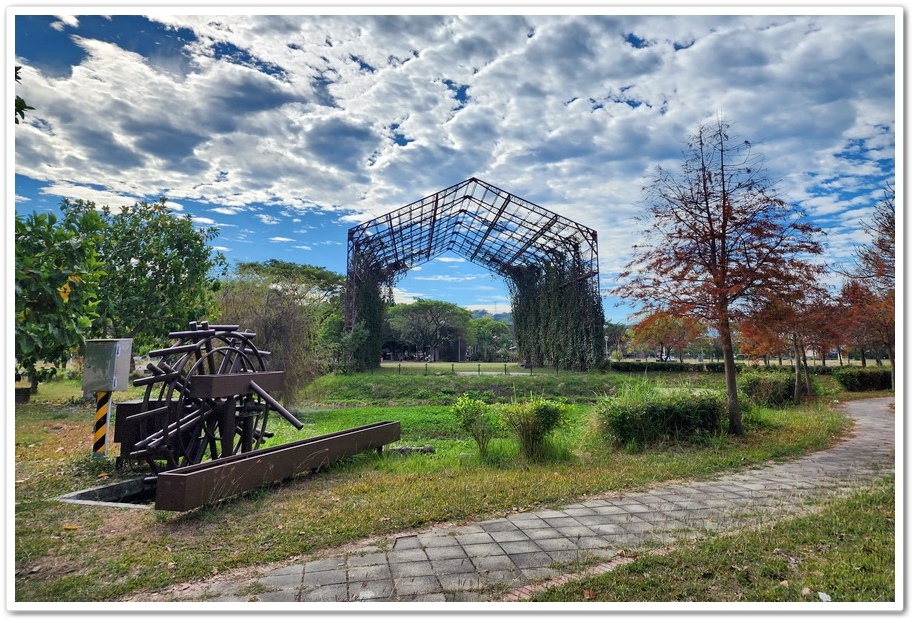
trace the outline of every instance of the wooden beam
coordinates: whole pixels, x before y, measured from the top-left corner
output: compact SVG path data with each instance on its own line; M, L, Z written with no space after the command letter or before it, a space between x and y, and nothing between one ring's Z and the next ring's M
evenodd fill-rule
M400 421L385 421L298 441L161 472L156 476L156 499L155 506L156 510L186 511L303 473L324 467L342 458L373 449L380 449L384 445L400 439Z
M274 372L247 372L223 374L193 375L189 377L190 382L189 393L191 397L200 398L223 398L238 395L244 395L252 392L251 383L256 382L259 387L267 392L281 389L285 374L282 370Z

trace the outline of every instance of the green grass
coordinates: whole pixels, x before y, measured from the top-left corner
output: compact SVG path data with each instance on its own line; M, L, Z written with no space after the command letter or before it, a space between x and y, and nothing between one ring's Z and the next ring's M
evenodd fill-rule
M533 375L543 384L519 388L517 377L501 378L444 376L428 386L408 384L402 374L324 377L310 396L293 410L306 426L299 432L278 416L272 418L275 444L383 420L401 421L402 439L394 445L434 445L435 454L364 453L345 459L319 474L306 475L186 513L65 504L53 497L117 478L111 460L90 459L93 405L79 402L79 383L43 385L31 403L16 406L15 583L16 601L112 601L136 591L153 590L250 565L281 562L295 556L312 557L331 547L442 522L457 522L498 516L514 510L567 503L587 495L638 488L670 479L703 478L830 446L845 432L848 422L831 409L832 399L786 410L757 409L747 417L748 434L742 439L720 436L696 443L664 444L639 453L619 452L596 436L593 415L596 388L614 388L633 380L625 375ZM538 462L522 460L517 443L505 432L492 441L488 457L479 458L474 440L462 435L449 409L458 391L492 392L490 403L541 394L571 403L564 426L549 438L549 452ZM713 376L672 375L664 378L669 385L716 388L722 381ZM431 392L432 398L408 398L420 388Z
M451 405L456 397L464 393L492 402L509 402L518 397L525 398L531 395L570 399L579 402L593 402L638 379L654 382L661 379L665 383L688 384L693 387L722 384L716 376L691 373L593 373L589 374L535 370L533 374L508 366L510 374L502 374L503 364L480 364L494 366L495 374L477 374L477 363L445 364L429 364L429 374L423 372L426 364L412 363L410 370L406 371L408 364L403 364L400 375L396 365L386 364L381 370L371 373L343 375L327 375L316 380L305 389L301 396L303 401L342 405L389 405L401 403ZM456 373L451 372L451 365L455 365Z
M547 602L778 602L893 602L895 598L895 506L894 479L888 479L867 490L830 502L813 514L732 536L716 537L665 555L645 555L608 573L573 581L534 595L532 601Z

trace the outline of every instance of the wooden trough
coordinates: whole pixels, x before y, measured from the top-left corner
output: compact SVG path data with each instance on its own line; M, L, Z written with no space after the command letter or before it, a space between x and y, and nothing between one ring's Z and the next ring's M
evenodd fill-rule
M324 467L339 459L373 449L380 451L384 445L400 439L401 430L399 421L383 421L350 429L213 460L161 472L156 477L156 495L155 508L159 510L186 511L303 473Z

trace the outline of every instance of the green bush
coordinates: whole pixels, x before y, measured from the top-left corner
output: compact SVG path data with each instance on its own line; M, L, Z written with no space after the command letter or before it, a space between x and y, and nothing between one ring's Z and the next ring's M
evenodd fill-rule
M600 399L596 408L599 428L605 436L620 446L632 450L641 450L664 439L685 440L701 435L715 434L721 431L726 411L724 398L717 393L680 390L665 392L646 386L632 388L617 395Z
M738 377L739 390L754 404L769 407L778 408L793 402L795 385L794 375L782 370L747 370Z
M514 433L519 442L523 456L528 460L536 460L540 458L543 444L548 435L562 423L566 406L558 401L541 398L533 398L526 402L515 402L500 406L503 421L508 429Z
M844 390L852 392L886 390L893 388L892 379L892 373L890 368L859 368L845 367L834 370L833 375L840 384Z
M480 457L486 457L489 443L496 433L497 425L488 405L481 400L465 394L458 398L452 408L453 413L457 419L462 430L471 435L477 445Z

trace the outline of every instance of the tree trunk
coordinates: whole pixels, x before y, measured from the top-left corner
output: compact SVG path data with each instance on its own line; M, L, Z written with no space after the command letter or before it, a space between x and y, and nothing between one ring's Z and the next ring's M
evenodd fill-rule
M801 403L802 388L801 363L801 358L799 350L798 338L796 334L792 334L792 342L794 353L794 393L793 400L796 405Z
M810 373L809 367L807 362L807 358L804 347L802 345L801 349L802 353L802 362L804 373L805 386L806 392L806 396L809 397L813 396L814 393Z
M737 376L731 332L727 319L719 328L720 337L723 355L726 385L727 409L729 424L728 432L733 435L744 436L737 385Z
M889 361L891 368L891 390L895 389L895 349L893 344L888 345L888 355Z

